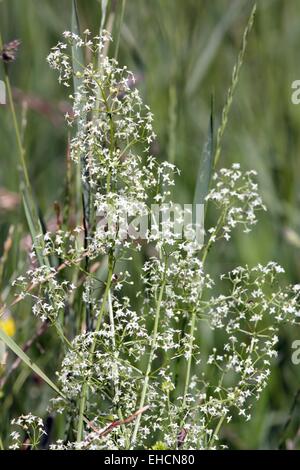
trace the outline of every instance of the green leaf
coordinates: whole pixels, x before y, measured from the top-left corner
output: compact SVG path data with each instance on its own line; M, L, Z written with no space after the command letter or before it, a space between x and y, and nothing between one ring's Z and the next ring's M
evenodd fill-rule
M99 32L100 37L103 32L105 22L107 14L108 0L101 0L101 19L99 31Z
M29 358L26 354L16 343L12 338L7 335L4 331L0 329L0 338L6 345L9 348L29 367L43 380L57 393L64 398L63 394L62 394L58 388L36 364Z
M219 127L217 132L217 136L216 149L214 159L214 167L216 166L219 160L221 154L222 146L222 142L223 136L227 126L228 118L231 109L236 88L238 84L240 75L241 68L243 64L245 54L248 42L248 38L253 26L256 9L256 2L253 7L246 26L243 34L242 45L238 55L238 58L232 72L231 83L227 92L227 96L225 104L222 111L222 116L221 123Z
M22 196L25 213L29 229L31 236L33 242L35 242L37 236L43 233L43 232L36 208L31 191L28 187L24 186L22 189ZM45 264L49 266L49 262L47 257L43 256L41 249L35 249L38 260L40 266ZM43 243L43 238L41 238L41 243Z
M115 41L116 45L115 46L115 51L114 56L116 60L118 56L118 55L120 40L121 30L124 16L126 0L122 0L120 12L118 16L118 20L116 25L115 36Z
M235 0L230 3L227 11L213 30L209 38L207 39L205 48L198 58L195 62L195 66L190 75L186 85L186 92L188 96L192 96L199 87L218 51L224 37L227 32L244 10L248 0Z
M207 138L203 148L202 155L199 167L194 198L194 204L205 204L205 199L208 193L211 179L213 164L213 146L214 134L213 99L212 97L211 104L211 110L210 119Z
M84 210L86 213L86 208L88 207L89 195L89 190L88 185L81 187L81 172L84 171L84 163L81 157L81 165L77 165L76 178L76 206L79 213L81 212L81 206L84 201ZM72 46L72 65L74 74L73 77L74 94L78 92L78 89L81 84L82 80L76 73L82 72L84 65L84 57L82 48L74 46ZM72 0L71 30L75 34L80 36L80 27L78 11L77 2L76 0ZM82 125L78 125L79 132L84 124L83 121ZM85 220L87 218L85 212ZM82 199L82 192L83 194L83 202Z

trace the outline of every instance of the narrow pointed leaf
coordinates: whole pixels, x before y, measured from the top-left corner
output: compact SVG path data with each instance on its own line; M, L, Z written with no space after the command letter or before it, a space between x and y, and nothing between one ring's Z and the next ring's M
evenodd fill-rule
M43 233L41 225L33 199L31 192L27 187L23 187L22 194L23 204L28 225L31 237L33 242L35 242L37 236ZM45 264L49 265L48 257L43 256L42 249L35 249L38 261L40 266ZM41 237L41 243L43 243L43 239Z
M74 75L73 84L74 82L74 92L78 91L79 85L80 87L81 79L76 76L76 72L82 71L80 67L84 65L84 60L82 48L74 46L72 48L72 56ZM76 0L72 0L72 8L71 27L72 33L77 34L75 35L80 35L80 28L78 12L77 4Z

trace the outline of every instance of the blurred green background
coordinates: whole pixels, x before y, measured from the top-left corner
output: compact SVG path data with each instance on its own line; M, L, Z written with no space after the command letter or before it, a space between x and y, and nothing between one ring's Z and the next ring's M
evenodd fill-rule
M223 142L223 148L219 166L226 166L239 161L244 169L257 169L260 190L268 209L267 214L261 214L259 223L251 235L235 234L232 243L223 246L210 256L210 270L217 273L239 264L276 261L286 269L285 282L300 283L300 220L299 213L300 191L300 107L291 103L291 83L300 77L299 45L300 41L300 1L266 0L258 2L258 8ZM144 98L154 114L157 142L152 150L159 158L173 161L183 173L175 188L177 202L189 203L193 201L198 168L209 122L212 93L215 101L215 121L218 126L246 23L254 2L246 0L127 0L120 38L119 60L134 71ZM0 29L4 43L17 38L22 42L16 61L8 67L19 119L23 123L27 164L36 200L45 220L49 221L55 216L54 201L63 201L66 164L67 132L63 116L68 107L68 93L57 82L55 73L49 69L45 59L49 51L60 39L62 31L70 29L72 0L0 0ZM291 342L300 337L300 332L288 328L281 332L278 360L269 386L256 406L253 420L248 424L238 423L226 428L223 437L232 448L276 448L283 442L285 447L299 446L296 437L300 423L300 404L292 408L294 398L300 386L300 367L291 363ZM0 254L11 224L15 227L12 248L5 263L0 288L3 302L12 298L11 281L17 272L22 270L27 258L26 238L28 231L22 205L18 203L19 177L16 141L8 106L0 106ZM13 373L0 398L0 430L5 435L11 416L31 410L44 416L50 392L37 381L26 367L21 366ZM86 27L97 34L101 17L101 0L78 0L79 15L82 32ZM29 338L36 322L30 315L30 306L22 304L11 311L17 325L16 341L20 344ZM54 373L55 343L53 347L52 359L44 354L44 347L52 344L51 334L47 333L30 352L38 357L38 362L50 375ZM109 9L117 25L121 12L121 0L109 2ZM291 421L286 431L282 429L290 416ZM0 79L4 78L0 66Z

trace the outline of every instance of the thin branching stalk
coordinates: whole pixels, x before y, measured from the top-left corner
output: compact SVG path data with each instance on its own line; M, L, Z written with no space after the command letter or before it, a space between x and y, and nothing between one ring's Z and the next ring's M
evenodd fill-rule
M185 408L186 402L190 381L191 369L193 354L193 349L195 337L196 321L197 314L195 309L193 309L191 317L190 331L189 333L190 337L189 348L190 354L188 359L186 372L184 389L183 402L182 407ZM219 232L221 228L226 214L222 213L217 222L215 231L213 233L210 237L203 251L202 256L202 263L204 267L204 265L211 246L215 237L217 237ZM199 296L199 301L200 301L202 293L200 291Z
M184 391L183 401L182 405L183 409L185 408L187 395L190 382L191 369L193 354L193 347L195 338L196 318L196 311L197 310L193 309L191 318L190 335L190 342L189 344L190 352L187 364L186 376L185 380Z

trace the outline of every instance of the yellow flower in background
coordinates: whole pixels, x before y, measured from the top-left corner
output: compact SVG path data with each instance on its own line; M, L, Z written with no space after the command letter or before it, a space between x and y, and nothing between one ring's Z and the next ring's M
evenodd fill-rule
M5 313L1 318L0 316L0 329L1 329L9 336L14 336L14 335L16 331L16 325L14 320L10 314L9 313Z

